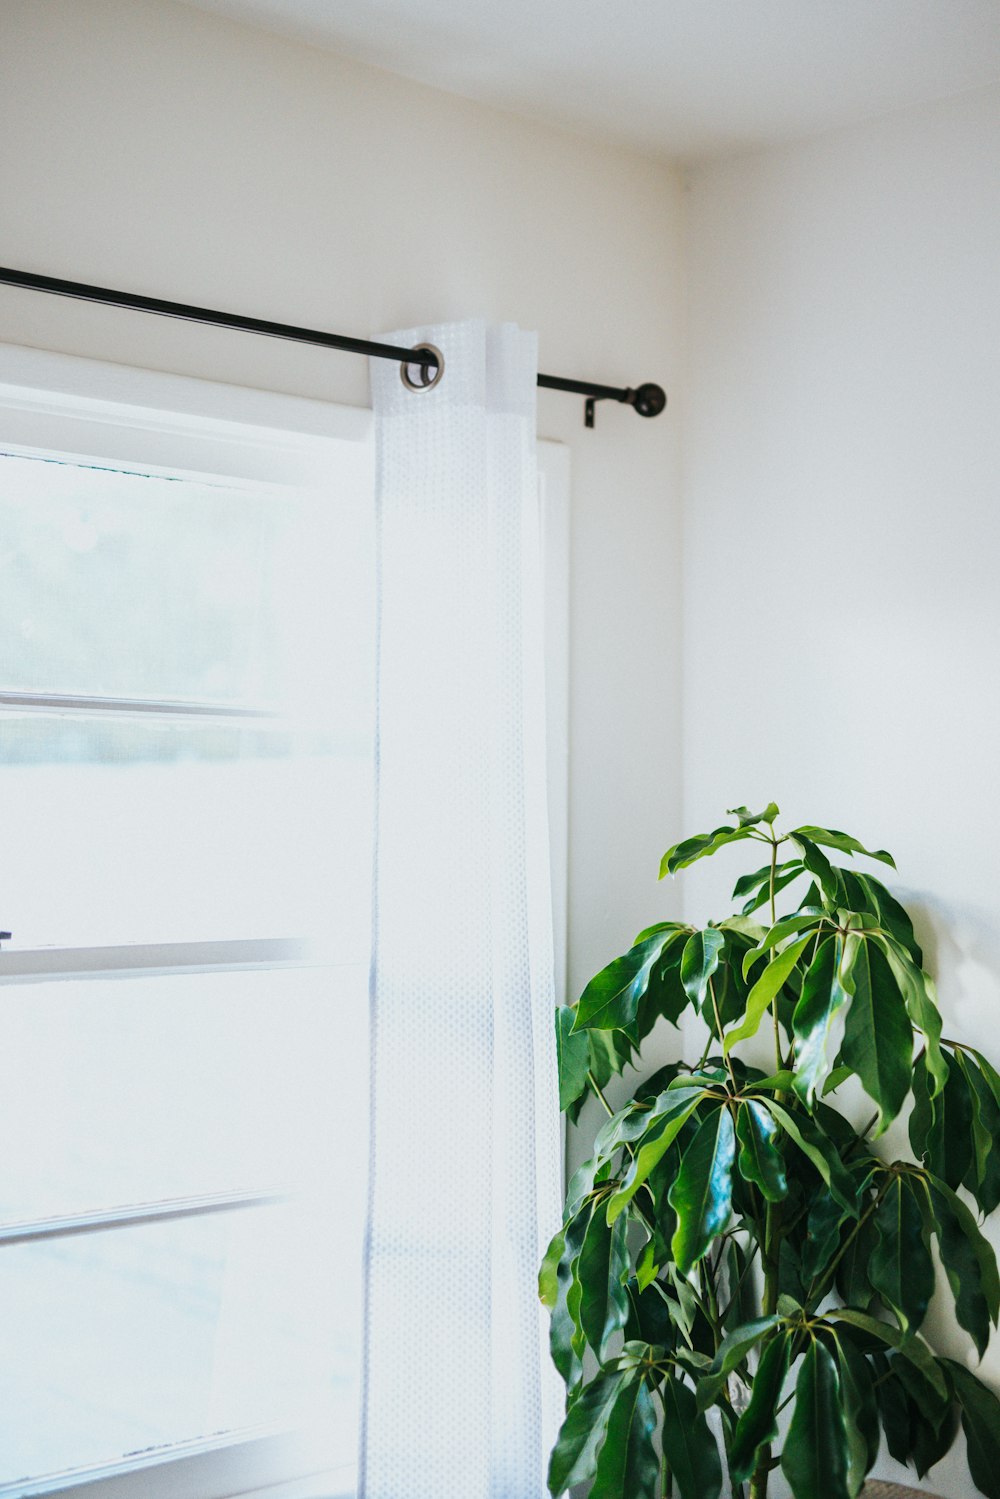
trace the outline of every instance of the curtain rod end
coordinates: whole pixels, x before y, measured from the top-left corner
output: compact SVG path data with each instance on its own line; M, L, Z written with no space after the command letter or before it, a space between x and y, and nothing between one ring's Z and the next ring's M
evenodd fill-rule
M655 417L662 413L667 404L667 396L662 387L654 383L645 383L636 389L629 388L614 398L632 406L642 417ZM592 429L595 423L595 401L603 397L588 397L585 403L585 427Z
M629 392L630 402L638 414L644 417L655 417L662 413L667 404L667 396L662 387L654 383L646 383L638 387L635 391Z

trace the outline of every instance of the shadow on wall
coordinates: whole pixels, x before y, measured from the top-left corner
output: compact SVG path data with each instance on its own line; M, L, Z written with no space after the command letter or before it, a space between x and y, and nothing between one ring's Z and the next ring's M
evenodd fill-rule
M972 906L952 906L915 893L900 890L899 897L913 917L916 934L924 950L925 967L935 980L946 1035L989 1052L1000 1043L1000 1025L995 1039L985 1017L1000 1015L1000 922L996 913Z

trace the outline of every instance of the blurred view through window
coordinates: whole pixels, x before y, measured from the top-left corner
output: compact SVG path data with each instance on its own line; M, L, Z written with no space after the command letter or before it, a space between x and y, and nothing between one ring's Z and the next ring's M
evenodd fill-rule
M0 923L14 934L0 956L0 1321L0 1493L68 1473L86 1474L291 1429L320 1433L337 1493L352 1494L356 1442L371 842L373 586L371 495L356 464L338 470L335 445L323 484L264 483L18 450L0 451Z

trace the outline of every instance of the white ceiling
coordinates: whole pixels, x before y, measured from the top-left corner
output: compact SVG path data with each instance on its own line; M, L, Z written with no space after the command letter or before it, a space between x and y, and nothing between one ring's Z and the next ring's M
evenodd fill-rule
M353 57L448 91L587 134L687 160L720 155L807 135L1000 81L1000 0L188 0L197 6Z

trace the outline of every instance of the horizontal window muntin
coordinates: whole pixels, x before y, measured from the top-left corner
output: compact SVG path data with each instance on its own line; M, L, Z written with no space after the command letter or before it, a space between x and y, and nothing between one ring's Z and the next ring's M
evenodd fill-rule
M359 966L351 960L338 962L332 952L316 939L289 936L275 936L213 941L29 948L0 950L0 985L50 981L63 978L84 979L123 978L177 974L188 972L227 972L273 968L316 966L345 969Z
M252 1209L293 1201L293 1194L278 1190L258 1192L233 1192L155 1202L139 1203L82 1214L11 1223L0 1223L0 1248L9 1244L21 1244L134 1227L145 1223L171 1221L176 1219Z
M192 718L228 721L247 721L264 728L270 725L281 727L293 722L288 716L277 710L252 706L192 701L160 701L137 698L105 698L80 694L66 694L0 690L0 711L35 712L58 717L91 716L104 713L127 719L132 717L178 719Z

